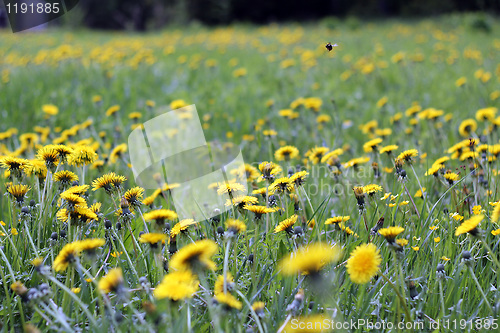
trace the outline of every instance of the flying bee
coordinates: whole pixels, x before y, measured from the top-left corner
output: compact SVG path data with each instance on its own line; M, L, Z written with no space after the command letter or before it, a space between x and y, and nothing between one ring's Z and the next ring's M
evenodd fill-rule
M332 51L333 49L333 47L337 47L338 45L336 43L332 45L329 41L325 46L328 51Z

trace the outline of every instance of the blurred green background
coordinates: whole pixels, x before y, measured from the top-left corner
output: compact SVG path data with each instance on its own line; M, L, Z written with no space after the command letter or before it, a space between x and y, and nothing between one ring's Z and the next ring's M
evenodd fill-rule
M72 14L50 23L57 25L84 27L99 29L128 30L142 31L159 29L168 25L180 25L196 22L209 25L231 24L237 22L267 24L272 22L311 21L326 19L332 24L337 24L336 19L354 17L359 18L416 17L461 12L479 11L498 15L500 11L500 0L494 0L371 0L354 0L350 1L332 0L311 0L306 2L298 0L278 1L256 0L252 1L230 0L146 0L142 1L132 0L80 0L77 6L72 10ZM7 26L4 9L0 6L0 26Z

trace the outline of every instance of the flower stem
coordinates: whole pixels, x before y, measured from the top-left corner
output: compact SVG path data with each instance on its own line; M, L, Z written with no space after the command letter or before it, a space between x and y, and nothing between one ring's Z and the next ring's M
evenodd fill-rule
M406 316L406 321L408 322L412 322L411 315L408 309L405 301L398 289L382 272L379 272L379 274L391 287L394 290L402 305Z
M478 281L473 269L472 268L471 266L468 266L470 272L475 282L477 287L481 294L483 298L485 303L490 311L491 311L492 315L496 315L495 314L481 286Z
M230 237L227 241L226 246L224 260L223 272L224 276L224 281L223 285L224 293L227 293L227 274L228 268L229 252L231 244L231 240Z

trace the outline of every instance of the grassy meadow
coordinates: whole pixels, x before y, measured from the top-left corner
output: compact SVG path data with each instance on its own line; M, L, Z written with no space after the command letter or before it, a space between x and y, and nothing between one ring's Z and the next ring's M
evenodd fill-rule
M500 23L480 20L474 15L455 15L424 20L372 22L325 20L317 23L209 28L194 25L146 34L51 30L35 33L0 33L0 332L74 331L109 332L259 332L370 331L497 331L500 308L499 239L500 192L498 181L500 146ZM231 171L231 180L197 190L230 197L217 216L199 221L178 218L171 195L184 185L155 178L158 188L142 190L134 181L127 144L130 132L159 114L195 103L206 139L213 145L241 150L246 166ZM324 45L337 43L330 52Z

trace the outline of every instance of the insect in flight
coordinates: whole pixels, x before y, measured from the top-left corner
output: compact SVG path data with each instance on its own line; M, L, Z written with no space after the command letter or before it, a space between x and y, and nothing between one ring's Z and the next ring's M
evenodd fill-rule
M332 51L333 49L333 47L337 47L338 45L336 43L332 45L329 41L325 46L328 51Z

